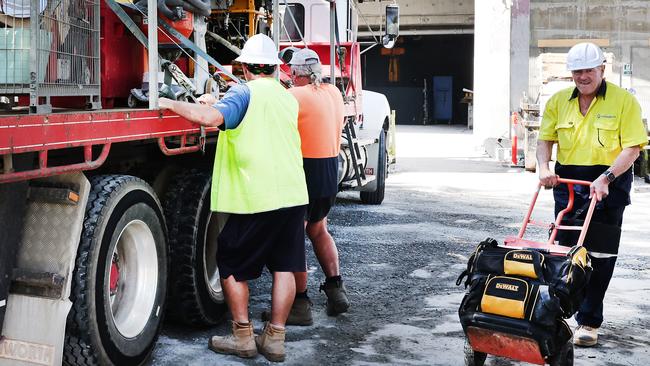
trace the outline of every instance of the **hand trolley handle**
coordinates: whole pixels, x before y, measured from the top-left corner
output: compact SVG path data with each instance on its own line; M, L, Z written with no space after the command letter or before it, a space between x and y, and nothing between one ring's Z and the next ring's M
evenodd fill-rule
M583 224L582 226L573 226L561 225L561 222L565 214L573 209L575 194L574 189L574 185L579 185L590 186L592 182L581 180L558 178L558 182L566 184L568 185L569 199L566 207L558 213L555 221L551 226L551 233L549 237L548 244L553 245L558 232L558 230L580 230L580 235L576 244L580 247L583 243L597 202L596 194L593 195ZM540 191L543 185L540 182L535 193L534 194L518 235L518 238L522 239L529 223L536 223L531 220L531 216Z

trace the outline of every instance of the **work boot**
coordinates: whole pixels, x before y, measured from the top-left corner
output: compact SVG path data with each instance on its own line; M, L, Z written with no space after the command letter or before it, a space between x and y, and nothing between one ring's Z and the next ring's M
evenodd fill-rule
M313 320L311 308L312 304L311 300L307 296L303 297L296 297L292 305L290 312L286 321L286 325L307 326L313 325ZM263 321L271 321L271 311L263 311L261 317Z
M589 326L583 325L578 325L574 333L573 340L574 344L579 346L590 347L596 345L598 340L598 328L594 328Z
M239 323L232 320L232 334L225 336L212 336L209 342L209 348L215 352L223 354L233 354L243 358L251 358L257 356L257 349L255 344L253 326L252 322L244 323Z
M320 291L325 291L327 298L326 314L330 316L334 316L341 313L347 312L350 304L347 295L345 286L340 276L337 276L332 279L328 278L320 287Z
M255 343L260 354L264 355L266 359L272 362L283 362L285 359L285 348L284 346L286 329L277 327L266 321L262 335L255 336Z

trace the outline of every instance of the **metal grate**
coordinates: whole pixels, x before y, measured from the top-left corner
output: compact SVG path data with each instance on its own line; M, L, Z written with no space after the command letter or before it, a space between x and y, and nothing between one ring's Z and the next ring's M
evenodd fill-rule
M5 95L22 94L29 93L30 74L29 65L30 50L31 46L29 35L30 23L29 11L30 5L30 0L0 0L0 24L2 27L0 30L0 94Z
M0 95L9 98L4 100L13 102L18 95L29 94L30 113L46 113L51 111L51 97L85 97L85 106L95 109L100 108L100 54L99 35L100 18L99 0L0 0ZM66 107L79 107L79 98L62 98L57 102L57 106Z

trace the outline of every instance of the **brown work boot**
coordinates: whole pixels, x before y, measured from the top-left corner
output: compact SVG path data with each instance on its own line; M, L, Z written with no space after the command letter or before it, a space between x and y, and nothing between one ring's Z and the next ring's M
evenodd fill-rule
M286 325L305 326L309 326L313 325L313 320L311 308L313 304L308 297L296 297L292 305L290 312L286 321ZM271 321L271 311L263 311L261 317L263 321Z
M320 286L320 291L325 291L327 298L326 312L330 317L347 311L350 305L348 300L345 286L340 278L333 280L328 280Z
M285 348L284 346L286 330L283 328L276 327L269 322L267 322L261 335L255 337L255 343L259 352L266 357L266 359L272 362L283 362L285 359Z
M209 341L208 347L215 352L223 354L233 354L243 358L251 358L257 356L257 349L255 344L253 326L252 322L246 323L239 323L232 320L232 334L225 336L213 336Z

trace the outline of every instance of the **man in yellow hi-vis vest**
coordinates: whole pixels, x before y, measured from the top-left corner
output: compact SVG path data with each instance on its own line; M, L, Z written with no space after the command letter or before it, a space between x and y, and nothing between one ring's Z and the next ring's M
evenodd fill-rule
M570 49L567 56L567 70L571 72L575 87L556 92L546 104L540 131L537 152L540 182L546 186L554 186L555 214L567 206L568 190L565 184L558 185L557 177L592 181L591 186L583 190L581 186L575 186L576 196L573 211L566 216L581 219L577 214L585 207L591 197L595 195L598 201L592 219L585 243L590 255L593 271L582 302L576 314L577 327L573 341L578 346L593 346L597 344L599 328L603 321L603 300L615 266L620 238L620 229L625 208L630 203L630 193L633 177L631 168L641 149L648 142L639 104L629 92L604 80L605 58L601 49L593 43L579 43ZM560 244L573 245L577 240L575 235L562 231L558 237ZM549 169L552 147L557 142L557 161L553 171Z
M240 56L235 60L242 63L247 84L232 87L220 102L208 94L199 98L200 105L160 98L160 109L169 109L195 123L220 128L213 174L211 210L230 214L218 238L218 265L225 296L233 318L232 326L233 334L225 337L213 336L209 343L209 348L218 353L235 354L241 357L253 357L259 352L271 361L284 361L285 323L295 296L295 281L293 273L305 270L304 227L303 221L308 198L302 161L300 136L297 127L298 105L296 100L274 77L281 62L272 39L258 33L247 41ZM265 265L273 273L271 317L261 336L254 336L252 323L248 315L248 281L259 277Z

